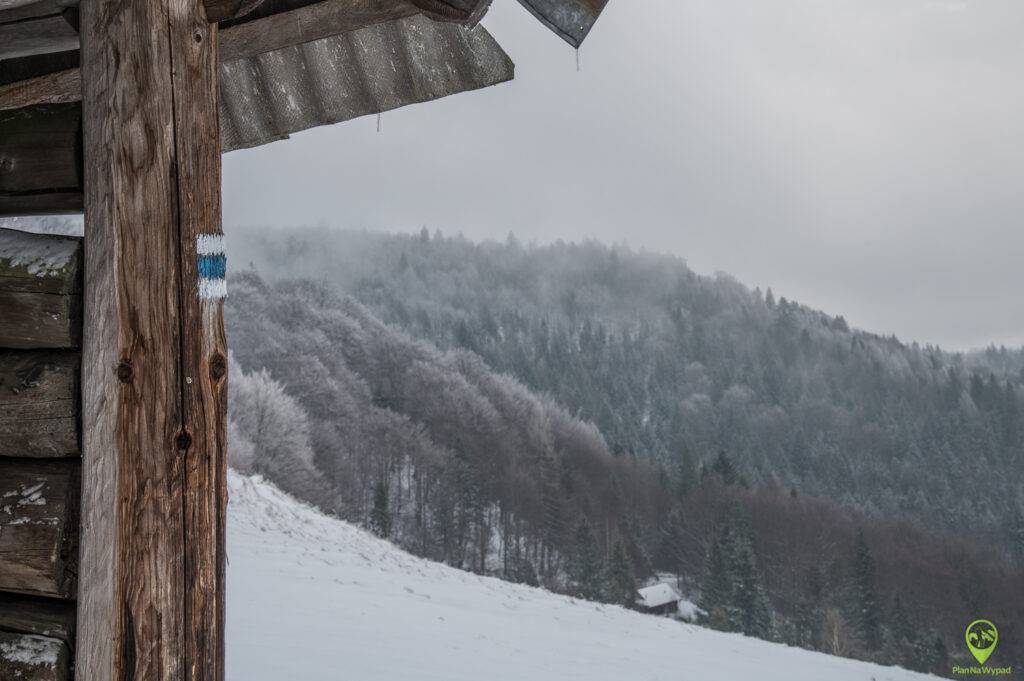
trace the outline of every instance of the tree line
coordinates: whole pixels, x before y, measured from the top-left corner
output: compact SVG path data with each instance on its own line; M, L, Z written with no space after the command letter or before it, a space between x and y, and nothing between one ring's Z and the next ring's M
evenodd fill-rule
M698 276L681 259L592 242L526 246L511 236L505 243L477 243L436 233L388 234L325 230L255 230L233 248L267 276L299 270L357 299L384 322L445 350L468 350L497 372L513 376L532 392L549 396L573 415L598 427L612 453L637 459L694 481L699 463L722 449L744 468L752 483L763 485L776 480L807 495L828 497L850 509L881 518L903 518L942 533L966 535L989 541L1011 555L1024 556L1024 411L1021 351L993 348L966 356L854 329L840 316L825 314L764 290L747 288L725 275Z
M912 525L858 514L776 482L762 483L727 452L702 453L690 473L612 449L598 429L510 376L494 372L475 354L462 349L442 350L377 319L366 307L327 284L301 280L270 284L251 271L233 275L227 317L232 341L229 438L232 464L244 472L263 474L290 492L344 518L367 527L416 554L466 569L596 600L626 605L632 602L637 580L662 571L680 575L682 591L702 605L709 625L824 651L930 669L937 662L924 654L940 640L955 654L956 632L931 630L934 622L959 622L966 612L1009 613L1022 595L1020 569L980 551L974 543L936 536ZM856 567L856 527L862 527L871 558ZM877 628L857 619L872 592Z

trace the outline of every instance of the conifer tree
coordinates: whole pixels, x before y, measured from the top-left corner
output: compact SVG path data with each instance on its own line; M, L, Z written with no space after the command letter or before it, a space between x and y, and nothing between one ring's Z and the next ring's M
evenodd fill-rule
M389 537L391 532L391 518L387 488L383 482L379 481L374 485L373 492L373 504L370 519L370 529L378 536L385 539Z
M705 562L705 570L700 603L701 608L707 613L711 621L711 625L716 628L729 629L727 611L731 603L731 583L729 567L727 560L728 547L731 542L731 529L727 522L721 529L718 537L711 544L708 550Z
M725 485L736 485L740 480L740 476L732 460L727 456L725 452L720 450L716 458L711 467L711 471L719 476Z
M701 606L708 614L711 626L728 631L741 631L749 635L764 638L771 638L773 634L772 613L761 573L758 567L750 530L744 523L733 520L723 524L717 539L710 548L707 556Z
M573 549L573 553L569 562L569 577L572 582L576 595L587 600L600 600L602 596L605 569L603 560L599 550L589 521L584 516L577 527Z
M884 663L906 667L911 667L914 653L913 648L914 629L909 616L904 607L900 595L896 594L888 619L888 624L882 651L882 659Z
M740 617L739 628L745 634L767 639L772 637L772 623L771 612L765 587L757 563L750 533L745 529L734 534L731 559L732 567L733 593L732 602Z
M867 649L872 651L878 650L881 642L881 615L875 583L875 563L862 529L859 529L855 543L852 570L852 588L853 622L858 636Z
M628 607L634 604L635 596L635 580L632 562L627 553L624 545L621 540L616 540L608 566L605 589L605 599L611 603Z

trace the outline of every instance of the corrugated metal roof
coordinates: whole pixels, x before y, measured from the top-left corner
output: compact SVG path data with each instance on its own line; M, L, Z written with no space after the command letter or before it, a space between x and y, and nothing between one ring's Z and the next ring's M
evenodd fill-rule
M578 48L582 43L609 0L519 0L522 4L542 22L571 45Z
M299 131L509 81L514 75L514 64L497 43L480 25L470 29L451 23L436 22L422 16L415 16L221 64L221 110L222 150L227 151L261 145Z

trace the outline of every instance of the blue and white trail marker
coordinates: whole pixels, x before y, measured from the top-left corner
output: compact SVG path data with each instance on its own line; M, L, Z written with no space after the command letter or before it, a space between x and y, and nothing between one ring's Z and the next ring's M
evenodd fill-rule
M220 300L226 298L226 258L223 235L198 235L196 244L197 258L197 268L199 276L199 285L198 292L200 300Z

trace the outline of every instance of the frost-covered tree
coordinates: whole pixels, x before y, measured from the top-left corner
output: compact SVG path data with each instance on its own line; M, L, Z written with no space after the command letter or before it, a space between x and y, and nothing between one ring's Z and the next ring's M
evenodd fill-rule
M244 471L258 473L272 480L285 490L331 509L330 494L321 472L315 467L313 451L310 444L310 425L307 415L296 399L287 394L282 384L273 379L267 370L245 373L232 356L229 362L230 379L229 402L229 434L238 440L229 446L229 457Z

